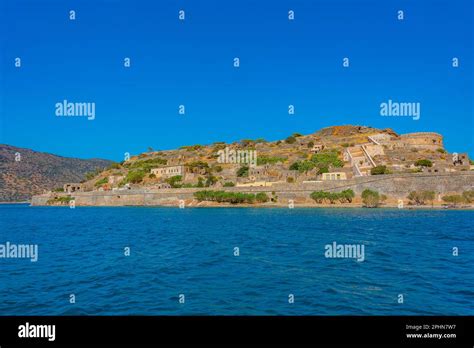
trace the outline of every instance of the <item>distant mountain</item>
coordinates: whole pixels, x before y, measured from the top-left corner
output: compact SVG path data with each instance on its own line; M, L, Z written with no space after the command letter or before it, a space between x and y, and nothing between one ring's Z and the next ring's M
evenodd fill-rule
M32 195L58 187L62 187L64 183L71 182L79 182L84 179L86 173L104 169L114 162L101 159L82 159L62 157L47 153L37 152L29 149L0 144L0 202L24 201L30 199Z

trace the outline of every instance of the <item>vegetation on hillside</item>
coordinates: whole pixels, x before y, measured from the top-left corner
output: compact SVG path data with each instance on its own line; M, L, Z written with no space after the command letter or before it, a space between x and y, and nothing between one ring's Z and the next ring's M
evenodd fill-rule
M386 166L384 165L381 165L371 168L371 175L377 175L390 174L390 172Z
M123 164L124 167L128 169L135 169L149 173L151 169L161 166L162 166L167 164L167 160L162 158L157 157L155 158L144 160L138 160L131 162L127 162Z
M427 159L420 159L415 162L415 166L426 167L432 167L433 165L432 161L431 161Z
M320 204L326 202L333 204L337 201L341 203L351 203L355 195L353 190L349 189L340 192L336 192L316 191L312 192L310 196L316 203Z
M257 165L262 165L271 164L282 163L286 161L287 159L288 158L277 156L258 156L257 159Z
M378 192L373 190L367 189L366 189L362 192L361 196L364 207L365 207L371 208L378 207L381 202L381 197Z
M261 203L267 202L269 200L268 196L264 193L258 193L257 195L249 193L233 192L219 191L206 190L202 191L194 192L194 197L199 201L213 201L221 203L224 202L234 204L245 203L252 204L256 202Z
M311 159L309 160L296 161L288 168L291 170L297 170L302 173L305 172L305 173L315 168L319 169L318 170L318 174L325 173L329 172L329 168L338 168L344 166L344 162L339 159L339 153L334 150L329 150L316 154L312 155Z
M428 202L432 202L435 198L435 192L433 191L429 191L425 190L427 191L411 191L407 197L408 201L409 199L409 204L416 205L425 205L427 201Z

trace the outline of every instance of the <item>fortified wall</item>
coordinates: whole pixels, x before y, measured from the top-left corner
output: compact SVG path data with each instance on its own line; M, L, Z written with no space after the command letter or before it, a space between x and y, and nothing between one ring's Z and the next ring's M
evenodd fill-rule
M398 139L398 145L402 147L407 146L420 148L432 150L436 150L443 147L443 138L440 134L432 132L420 132L416 133L410 133L401 135Z
M285 201L292 198L297 202L311 201L309 196L311 192L320 190L337 192L347 189L351 189L359 196L364 189L372 189L393 198L404 199L410 191L425 190L431 190L438 194L461 193L465 191L474 189L474 172L466 172L452 173L435 173L399 174L357 177L348 180L312 182L292 184L282 183L264 187L229 187L217 189L210 188L210 190L223 190L231 192L241 192L252 193L265 192L270 196L273 191L280 201ZM76 192L72 195L75 199L76 206L143 206L173 204L178 204L179 200L192 200L194 192L203 190L207 188L184 188L180 189L166 189L151 191L144 189L137 190L90 192ZM32 198L32 205L46 205L50 195L37 195Z

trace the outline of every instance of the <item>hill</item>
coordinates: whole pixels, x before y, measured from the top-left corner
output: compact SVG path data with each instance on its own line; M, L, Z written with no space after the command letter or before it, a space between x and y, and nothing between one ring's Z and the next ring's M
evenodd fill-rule
M159 151L150 151L133 157L119 164L117 163L81 184L80 191L109 190L124 187L175 188L184 187L266 186L272 183L284 182L289 184L313 180L345 180L353 177L394 173L449 172L471 169L467 155L463 154L455 158L444 149L442 135L431 132L408 133L400 135L390 129L380 129L364 126L345 125L328 127L308 135L295 133L282 140L270 141L263 139L245 139L228 144L220 141L206 146L199 144L181 147L175 150ZM256 163L248 163L248 156Z
M68 182L77 182L83 180L86 173L91 172L100 171L111 164L112 162L108 160L98 159L82 159L62 157L47 153L37 152L29 149L0 144L0 202L24 201L30 199L32 195L41 193L45 190L49 190L59 187Z

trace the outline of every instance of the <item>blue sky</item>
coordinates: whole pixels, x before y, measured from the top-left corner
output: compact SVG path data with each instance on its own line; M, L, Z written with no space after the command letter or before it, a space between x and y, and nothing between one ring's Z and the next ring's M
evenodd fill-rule
M354 124L393 129L399 133L422 131L441 132L445 137L445 145L449 152L469 152L474 158L473 107L473 3L469 0L396 1L392 0L311 0L263 1L107 0L84 1L48 0L0 0L0 142L66 156L85 158L99 157L121 161L125 152L140 153L150 147L163 150L189 145L263 137L268 140L282 139L295 132L307 134L331 125ZM417 122L408 117L380 117L380 103L390 100L421 103L421 117ZM55 117L55 104L65 99L72 102L95 102L96 119ZM180 8L186 11L185 22L177 20ZM241 66L237 69L233 67L233 57L240 57ZM124 68L124 57L131 57L131 68ZM288 21L289 9L295 10L295 21ZM405 20L397 20L397 10L404 10ZM342 66L343 57L351 59L349 69ZM180 103L186 106L186 115L177 113ZM76 21L69 20L69 10L76 10ZM459 58L459 68L452 68L452 57ZM16 56L22 59L21 69L14 66ZM288 115L289 104L295 105L295 115Z

